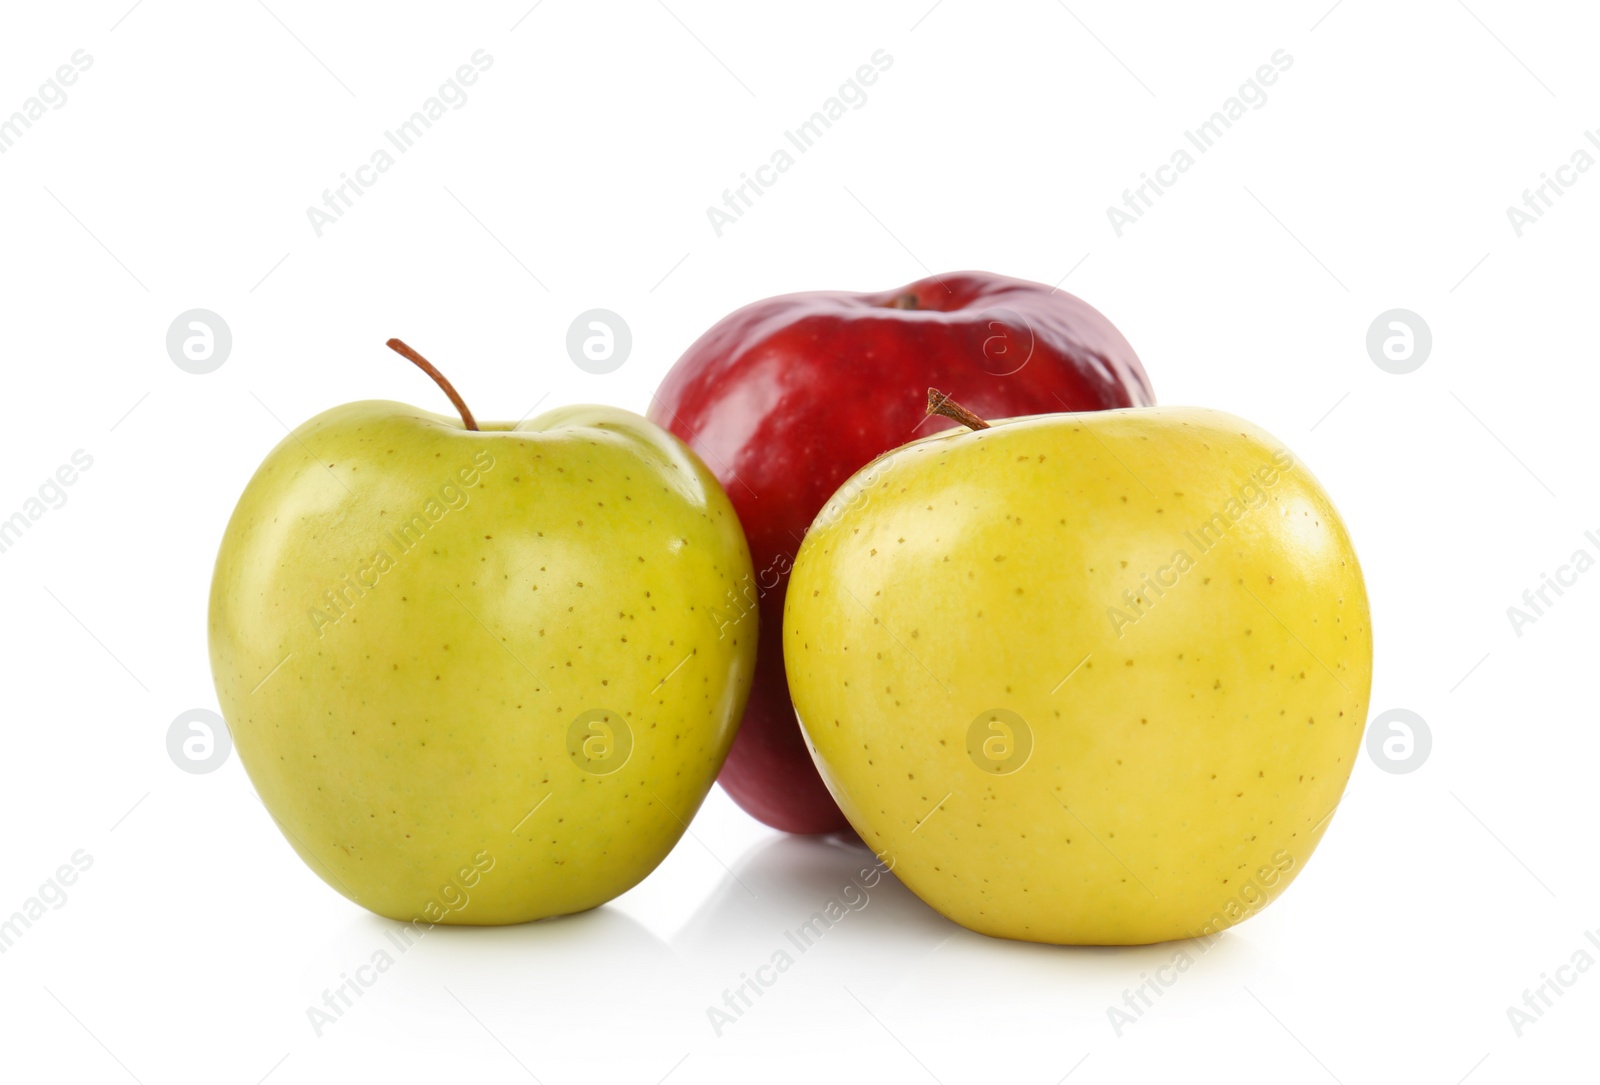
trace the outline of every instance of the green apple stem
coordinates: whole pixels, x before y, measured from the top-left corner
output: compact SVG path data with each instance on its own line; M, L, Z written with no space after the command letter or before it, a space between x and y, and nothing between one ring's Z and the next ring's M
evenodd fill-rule
M415 364L433 379L447 395L458 411L467 430L476 432L479 428L474 417L462 398L447 378L431 363L399 338L391 338L385 343L388 347Z
M947 417L973 430L990 428L989 423L954 401L946 394L930 387L928 391L926 414Z

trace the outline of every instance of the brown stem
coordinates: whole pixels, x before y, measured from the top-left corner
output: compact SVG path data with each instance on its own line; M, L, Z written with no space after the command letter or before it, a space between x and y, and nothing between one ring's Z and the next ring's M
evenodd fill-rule
M916 293L908 291L895 296L885 303L884 307L907 310L915 310L921 308Z
M989 423L952 400L948 395L930 387L928 391L926 414L947 417L973 430L990 428Z
M447 395L460 414L466 429L476 432L479 428L469 408L448 379L431 363L399 338L391 338L385 343L388 347L415 364L433 379Z

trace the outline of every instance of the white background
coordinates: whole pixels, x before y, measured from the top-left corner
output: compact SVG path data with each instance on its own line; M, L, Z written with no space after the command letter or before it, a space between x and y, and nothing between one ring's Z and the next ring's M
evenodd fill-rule
M1593 491L1597 169L1517 237L1505 211L1600 129L1592 11L1503 0L1197 5L1036 0L740 5L693 0L445 5L125 1L6 6L0 24L0 116L16 108L80 48L94 65L0 160L0 300L8 416L0 467L0 515L9 516L78 448L95 464L0 562L6 724L0 766L0 915L17 908L79 848L94 865L0 960L0 1063L7 1078L160 1082L438 1080L584 1082L1241 1080L1486 1083L1591 1076L1600 975L1587 973L1518 1037L1506 1013L1600 929L1595 823L1594 619L1600 573L1588 575L1518 637L1505 612L1600 527ZM1343 510L1368 575L1377 644L1373 710L1412 708L1432 725L1433 755L1412 775L1382 773L1364 753L1316 858L1283 899L1222 939L1119 1036L1105 1011L1184 946L1079 950L997 942L957 929L889 880L719 1037L705 1013L848 880L861 855L764 830L715 790L679 847L643 885L596 913L508 930L435 930L319 1039L305 1010L374 952L391 926L336 895L299 862L255 800L236 758L208 776L179 772L165 752L166 727L183 710L215 707L204 637L210 566L233 500L287 425L352 398L394 398L446 410L433 386L382 346L398 334L440 363L484 418L595 400L643 411L661 375L698 333L739 303L810 287L879 290L962 267L1058 282L1109 314L1141 353L1162 402L1220 407L1264 424L1313 468ZM448 114L320 239L305 214L478 48L495 58L463 107ZM1294 63L1254 110L1119 239L1105 212L1280 48ZM894 65L747 215L716 237L704 212L880 48ZM232 356L210 376L182 373L165 353L166 326L196 306L217 311L233 329ZM1428 362L1406 377L1379 371L1364 346L1374 316L1397 306L1422 314L1435 338ZM573 316L601 306L632 326L633 355L610 376L580 372L563 346Z

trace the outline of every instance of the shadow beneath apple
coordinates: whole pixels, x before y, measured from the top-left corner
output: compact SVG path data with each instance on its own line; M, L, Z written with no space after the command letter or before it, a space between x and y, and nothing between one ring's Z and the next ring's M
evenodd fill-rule
M938 914L877 863L873 853L853 835L819 837L782 836L759 842L738 859L713 893L669 941L691 975L738 978L784 953L819 979L881 987L931 988L966 993L993 986L995 993L1032 989L1059 992L1064 985L1100 993L1138 984L1140 973L1206 966L1208 970L1244 968L1257 956L1247 937L1231 930L1208 942L1186 940L1139 946L1062 946L995 938L969 931Z
M1203 960L1209 965L1232 968L1258 957L1248 938L1231 929L1208 940L1185 939L1142 945L1061 945L996 938L969 931L952 924L953 932L941 942L933 956L947 962L953 973L980 962L988 971L1007 970L1017 979L1033 977L1052 983L1069 974L1076 980L1091 983L1103 980L1124 981L1141 973L1152 973L1186 956L1185 970Z
M777 836L754 845L732 865L731 871L670 941L673 948L685 959L697 964L731 958L748 964L764 962L772 951L784 949L796 958L827 942L850 948L851 955L890 956L929 949L954 928L884 869L853 833L822 836Z
M340 941L347 947L340 965L355 975L355 965L367 965L370 954L385 953L392 961L371 986L375 994L381 987L383 998L363 998L359 1006L376 1028L403 1034L426 1033L459 1038L461 1016L468 1011L510 1037L543 1029L545 1023L570 1019L575 1006L603 1007L606 1020L687 1021L680 999L687 978L682 962L667 945L625 912L604 906L580 913L509 926L412 926L370 915L354 920Z
M434 955L445 969L506 970L507 964L520 963L536 968L542 973L571 977L581 988L584 976L594 976L602 964L626 960L630 970L672 972L680 962L673 950L639 922L621 910L604 905L581 913L504 926L436 926L425 937L440 950Z
M1237 991L1239 983L1274 966L1246 935L1232 929L1210 940L1191 939L1136 946L1062 946L997 939L959 929L896 975L864 976L855 990L869 1005L893 1007L902 1020L961 1020L968 1031L980 1035L1007 1035L1016 1030L1048 1038L1058 1046L1062 1067L1069 1066L1086 1048L1120 1036L1146 1016L1186 1016L1200 1011L1220 990Z

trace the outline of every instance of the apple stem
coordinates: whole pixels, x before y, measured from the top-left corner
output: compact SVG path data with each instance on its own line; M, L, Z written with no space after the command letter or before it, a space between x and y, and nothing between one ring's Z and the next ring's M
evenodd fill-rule
M460 414L466 429L476 432L479 428L469 408L448 379L431 363L399 338L391 338L385 343L388 347L415 364L433 379L447 395Z
M885 303L884 307L907 310L915 310L920 308L918 297L914 292L907 291L893 297Z
M969 410L950 399L948 395L930 387L928 393L926 415L939 415L953 420L973 430L990 428L990 424Z

